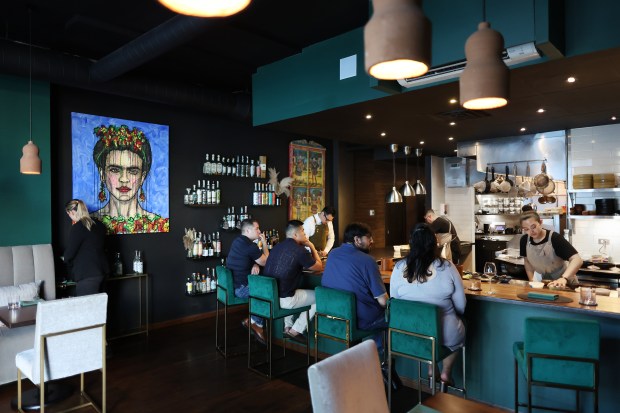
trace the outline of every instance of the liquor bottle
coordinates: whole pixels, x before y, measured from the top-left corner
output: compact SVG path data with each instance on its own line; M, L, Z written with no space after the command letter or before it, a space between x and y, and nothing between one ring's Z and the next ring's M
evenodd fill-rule
M275 189L273 185L274 184L270 184L271 190L270 194L271 200L270 205L272 205L272 206L276 204L276 196Z
M213 257L215 255L214 250L213 240L209 237L207 247L208 245L208 255L209 257Z
M206 285L206 293L211 292L211 278L209 270L209 268L207 268Z
M214 267L212 270L212 274L210 288L211 286L211 291L216 291L217 287L217 278Z
M220 197L221 193L220 192L219 181L214 182L216 183L214 204L220 205Z
M250 177L255 177L256 171L255 164L254 166L254 162L253 158L250 162Z
M256 171L255 175L257 178L261 178L261 167L260 160L257 160L256 163Z
M115 257L114 266L114 275L117 276L122 276L123 274L123 266L120 253L118 252L117 252Z
M197 239L197 252L196 257L201 257L203 253L202 235L199 231Z
M234 161L229 158L228 159L228 171L227 175L229 176L233 176L233 171Z
M209 156L210 155L206 154L206 158L204 163L203 164L203 174L207 174L209 169Z
M245 177L250 177L250 165L249 156L246 155L245 158L246 158L245 162L246 168L245 173L246 171Z
M219 231L217 232L216 233L216 245L215 250L217 258L218 257L220 256L222 250L221 249L222 246L221 243Z
M229 227L229 228L234 229L235 227L235 219L234 206L231 207L231 212L229 215L228 223Z
M200 205L202 202L203 190L201 187L201 182L199 179L198 182L196 186L196 204Z
M220 156L218 153L217 158L216 169L216 173L217 175L221 175L223 171L223 165L220 158Z
M191 278L189 277L187 277L187 279L185 287L185 291L187 295L192 295L192 285Z
M135 252L135 257L133 263L133 269L134 273L138 274L142 274L143 272L143 263L141 253L138 249Z

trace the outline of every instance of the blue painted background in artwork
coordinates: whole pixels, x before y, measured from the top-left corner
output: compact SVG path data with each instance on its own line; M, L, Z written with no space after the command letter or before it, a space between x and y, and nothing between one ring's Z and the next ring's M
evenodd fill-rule
M86 203L90 212L100 209L105 203L100 203L97 197L100 183L97 169L92 157L92 153L97 139L93 132L94 128L103 125L127 125L130 129L135 127L141 129L145 134L151 146L152 154L152 165L143 187L146 197L146 201L142 206L146 210L160 215L165 218L169 217L169 126L94 115L72 112L72 156L73 178L73 197L81 199Z

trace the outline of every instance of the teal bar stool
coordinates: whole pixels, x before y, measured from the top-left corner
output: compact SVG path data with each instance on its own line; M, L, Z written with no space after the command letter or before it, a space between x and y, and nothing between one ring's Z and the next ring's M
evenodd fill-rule
M310 310L310 306L306 306L293 309L283 309L280 307L277 280L271 277L256 275L248 275L250 293L249 296L249 318L253 315L259 316L265 319L267 329L266 334L268 353L268 362L254 365L252 363L251 341L250 340L251 334L248 330L248 368L255 372L270 378L273 377L272 371L273 357L272 359L273 328L274 320L281 319L291 315L301 314L302 312ZM309 336L306 334L306 351L307 361L305 367L310 366ZM283 337L284 342L283 351L283 357L286 357L286 343L287 337ZM278 373L283 374L301 368L297 367ZM266 364L269 365L266 373L259 368ZM306 312L307 322L309 326L309 313Z
M576 394L576 407L579 411L579 391L594 392L594 412L598 412L598 384L600 336L599 322L588 320L561 319L537 317L532 317L525 320L525 342L514 342L513 349L515 360L514 366L515 382L515 413L521 407L526 406L529 413L534 408L549 410L564 411L559 409L532 405L532 386L554 387L575 390ZM527 403L519 403L518 390L519 368L524 375L527 383Z
M318 348L319 336L342 343L344 343L348 349L353 343L359 343L365 338L373 336L382 332L381 330L363 330L357 328L356 299L355 293L319 286L315 290L316 304L314 341L315 349L315 361L318 361Z
M248 303L248 299L236 297L234 293L233 276L230 270L223 266L218 266L216 269L217 276L216 307L216 349L224 358L244 353L239 353L229 354L227 350L227 319L228 307L233 307L243 305ZM219 328L220 302L224 307L224 343L222 347L220 344L218 334Z
M397 299L390 299L389 304L388 353L389 368L388 373L388 402L391 407L391 365L393 356L399 356L418 361L418 400L421 404L421 363L430 365L435 373L438 362L454 352L442 345L441 309L437 306L428 303ZM463 384L462 388L453 387L460 392L466 397L466 386L465 371L466 367L465 346L460 349L462 352L462 370ZM433 374L430 380L431 395L435 395L435 388L436 374Z

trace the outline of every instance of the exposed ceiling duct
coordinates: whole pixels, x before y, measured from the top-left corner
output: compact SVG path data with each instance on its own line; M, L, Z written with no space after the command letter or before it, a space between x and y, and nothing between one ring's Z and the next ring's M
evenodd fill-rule
M240 121L247 121L251 119L251 98L244 94L234 94L207 89L197 85L180 82L168 82L126 75L103 83L93 81L90 72L93 62L85 58L64 54L49 50L33 47L32 52L32 72L33 78L45 80L56 84L165 104L207 112L227 117ZM28 76L28 45L4 40L0 40L0 72L23 76Z
M94 63L90 69L91 80L101 82L108 81L129 71L177 47L186 43L202 33L208 28L216 26L221 20L182 16L176 16L140 36Z

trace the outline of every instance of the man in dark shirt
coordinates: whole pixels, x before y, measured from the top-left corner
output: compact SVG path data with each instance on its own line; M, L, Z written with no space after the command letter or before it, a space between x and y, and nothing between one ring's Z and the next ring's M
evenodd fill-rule
M252 219L246 219L241 222L241 235L233 241L227 259L227 266L231 271L233 275L234 293L236 297L245 298L249 297L248 274L259 274L260 270L260 266L264 266L269 255L269 251L265 237L261 232L257 221ZM263 318L252 316L250 325L247 318L242 321L242 325L246 328L251 328L260 343L265 344L263 325ZM262 252L253 241L260 240L262 243Z
M388 327L385 318L385 308L387 304L388 296L377 263L368 253L373 242L370 228L364 223L352 223L345 228L343 245L331 251L326 264L322 279L322 286L354 293L356 295L357 327L366 330L383 329ZM380 350L382 349L381 334L374 338Z
M452 261L455 265L460 263L459 262L461 254L460 247L460 242L455 227L448 218L442 216L442 217L437 216L433 209L428 209L425 214L424 218L426 222L436 234L444 234L449 233L453 236L450 245L452 256Z
M278 287L281 307L287 309L296 308L311 305L309 319L313 318L315 311L315 294L313 290L306 290L297 288L302 280L302 270L306 269L314 271L322 271L322 265L320 257L314 245L309 240L303 228L303 222L296 220L288 221L286 232L286 239L273 247L265 265L264 274L278 279ZM303 312L293 324L293 316L285 317L285 334L298 341L306 343L303 334L307 328L306 312ZM308 247L311 252L310 255L304 247Z

